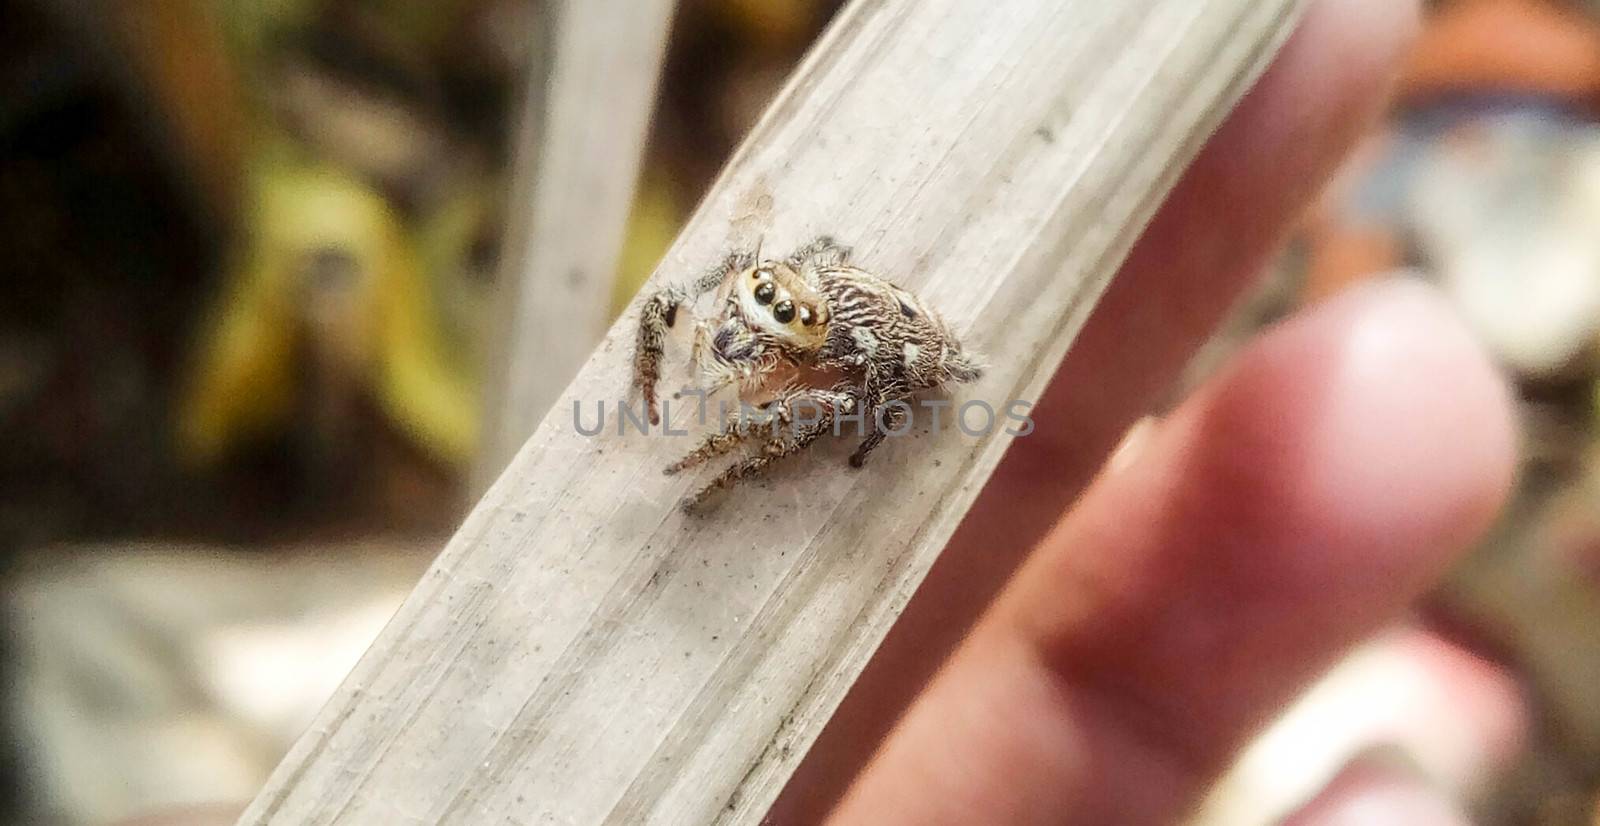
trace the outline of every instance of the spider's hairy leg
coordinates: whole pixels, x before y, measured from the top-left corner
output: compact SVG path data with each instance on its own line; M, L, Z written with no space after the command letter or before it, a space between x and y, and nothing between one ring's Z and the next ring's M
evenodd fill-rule
M784 387L773 399L762 406L762 416L747 420L743 409L735 420L724 423L723 429L708 435L698 448L664 469L665 475L673 475L730 451L751 438L772 439L779 429L790 425L795 421L800 404L816 412L816 419L808 415L800 417L802 425L808 425L824 416L830 416L844 395L833 391L818 390L796 385Z
M952 351L947 353L943 364L944 370L949 379L961 383L969 383L977 381L985 374L986 366L982 359L976 356L958 351Z
M850 248L840 245L830 236L820 236L794 252L786 261L791 267L802 272L811 267L836 267L846 263L851 253Z
M660 423L657 399L657 387L667 330L675 324L678 311L682 305L715 288L730 276L748 267L753 257L748 253L739 252L732 254L697 277L688 287L674 285L663 288L646 299L641 310L634 357L633 384L643 394L651 425Z
M908 408L905 404L893 404L897 401L906 401L902 399L891 399L887 404L878 407L877 425L850 456L849 463L851 467L858 468L863 466L868 454L881 444L889 433L897 431L906 417Z
M686 293L681 287L668 287L659 291L646 300L641 311L633 364L633 385L642 392L651 425L660 424L657 397L657 386L660 376L660 365L667 331L675 322L678 309L686 299Z
M828 389L798 386L786 388L776 401L776 418L786 426L774 429L772 438L764 445L761 453L735 464L683 502L685 512L694 512L715 492L732 486L742 480L758 474L780 459L801 451L832 430L838 413L858 409L861 403L858 390L845 381ZM799 412L802 404L816 415L803 415Z
M744 421L742 416L726 424L722 430L709 434L697 448L666 467L663 474L671 476L703 463L708 460L731 451L747 440L753 438L769 438L777 425L775 418L762 421Z
M849 458L850 467L861 468L867 457L890 433L898 430L909 413L911 393L899 382L877 382L869 378L865 402L865 413L873 424L872 430Z
M825 415L821 420L794 429L785 437L774 438L765 444L760 453L730 466L718 477L682 502L682 509L689 513L697 512L708 498L718 491L732 486L740 481L760 473L779 460L803 450L831 428L831 417Z

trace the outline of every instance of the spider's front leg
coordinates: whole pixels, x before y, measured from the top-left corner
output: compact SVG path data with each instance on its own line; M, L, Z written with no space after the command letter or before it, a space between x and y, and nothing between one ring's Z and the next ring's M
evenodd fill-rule
M660 376L660 367L667 331L675 322L678 310L686 298L685 291L677 287L668 287L656 293L646 300L641 312L633 365L633 384L642 394L651 425L660 424L657 396L657 386Z
M732 253L716 266L710 268L687 287L676 285L663 288L646 299L641 310L633 364L633 384L642 393L651 425L660 424L657 396L657 388L667 332L675 323L680 308L697 297L714 289L729 277L750 267L754 257L748 253Z
M783 389L771 400L762 406L762 415L747 419L743 405L735 420L722 422L723 428L707 436L700 446L666 468L663 472L670 476L731 451L744 442L752 438L773 439L778 430L791 426L798 415L802 425L808 425L830 411L837 402L834 392L791 386ZM816 418L800 415L796 412L802 404L816 412Z
M751 437L770 438L779 423L775 417L756 421L745 421L742 415L725 425L722 429L707 436L700 446L664 469L664 474L671 476L703 463L708 460L731 451Z
M786 260L795 270L803 272L809 268L842 266L847 263L852 249L839 244L830 236L823 235L818 237L796 251Z
M781 459L803 450L832 429L840 410L847 413L858 408L860 404L859 393L845 382L830 389L796 388L786 391L777 403L780 407L774 418L784 426L771 427L772 437L763 447L760 453L728 467L724 472L683 502L685 512L694 512L714 493L760 473ZM802 404L815 415L803 415L799 412Z
M699 510L706 500L718 491L732 486L740 481L760 473L774 463L807 447L831 428L831 416L825 414L821 420L788 430L784 434L770 440L764 445L760 453L730 466L719 476L682 502L682 509L686 512L693 513Z

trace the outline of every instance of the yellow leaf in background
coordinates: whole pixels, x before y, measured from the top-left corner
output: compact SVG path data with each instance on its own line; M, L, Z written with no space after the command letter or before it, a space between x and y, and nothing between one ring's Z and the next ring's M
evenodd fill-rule
M377 391L386 414L411 438L431 454L458 468L472 460L478 439L480 401L472 370L448 355L452 352L442 332L432 290L428 289L413 258L408 267L391 269L377 295L382 320Z
M371 395L398 429L435 457L456 466L469 460L476 439L477 401L469 370L449 358L432 299L407 230L384 198L349 175L324 167L275 156L256 165L237 264L225 277L225 286L204 327L179 423L179 443L185 459L199 465L215 463L244 441L299 425L292 420L302 393Z
M275 292L267 272L248 266L240 271L213 313L208 340L203 344L180 414L178 440L181 458L189 464L206 465L217 461L236 442L273 430L289 412L292 405L292 372L293 344L290 320L292 312Z

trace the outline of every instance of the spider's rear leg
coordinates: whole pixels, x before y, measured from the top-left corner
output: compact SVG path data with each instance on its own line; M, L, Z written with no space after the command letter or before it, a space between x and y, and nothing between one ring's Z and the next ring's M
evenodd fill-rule
M868 455L890 434L899 435L898 431L910 412L910 401L914 385L902 375L895 372L881 372L869 369L866 383L863 389L863 412L869 419L872 429L850 458L849 463L851 467L860 468Z
M909 401L903 398L892 398L874 408L875 426L854 452L849 459L850 466L856 468L862 467L868 454L881 444L888 435L898 432L910 411Z

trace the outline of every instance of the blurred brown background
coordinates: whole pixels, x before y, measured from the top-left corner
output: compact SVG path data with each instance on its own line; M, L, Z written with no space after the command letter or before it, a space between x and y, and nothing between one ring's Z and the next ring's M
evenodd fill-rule
M513 159L517 116L545 11L539 0L173 0L0 0L0 512L3 600L0 823L110 823L184 806L247 800L378 629L464 512L474 458ZM1517 381L1527 456L1518 497L1495 534L1425 605L1414 625L1451 639L1451 662L1501 676L1511 688L1514 724L1464 741L1449 723L1338 744L1287 736L1288 779L1237 774L1219 792L1213 822L1270 822L1266 808L1228 802L1312 783L1377 751L1400 752L1483 823L1600 824L1600 809L1600 3L1571 0L1435 1L1388 120L1330 190L1261 288L1194 363L1194 382L1260 326L1364 277L1405 267L1440 285ZM840 3L829 0L682 0L674 23L614 294L618 311L642 282L714 175ZM1391 684L1428 644L1400 632L1319 689L1320 712L1364 732L1345 699ZM1437 768L1428 756L1444 742L1473 759L1458 771Z

